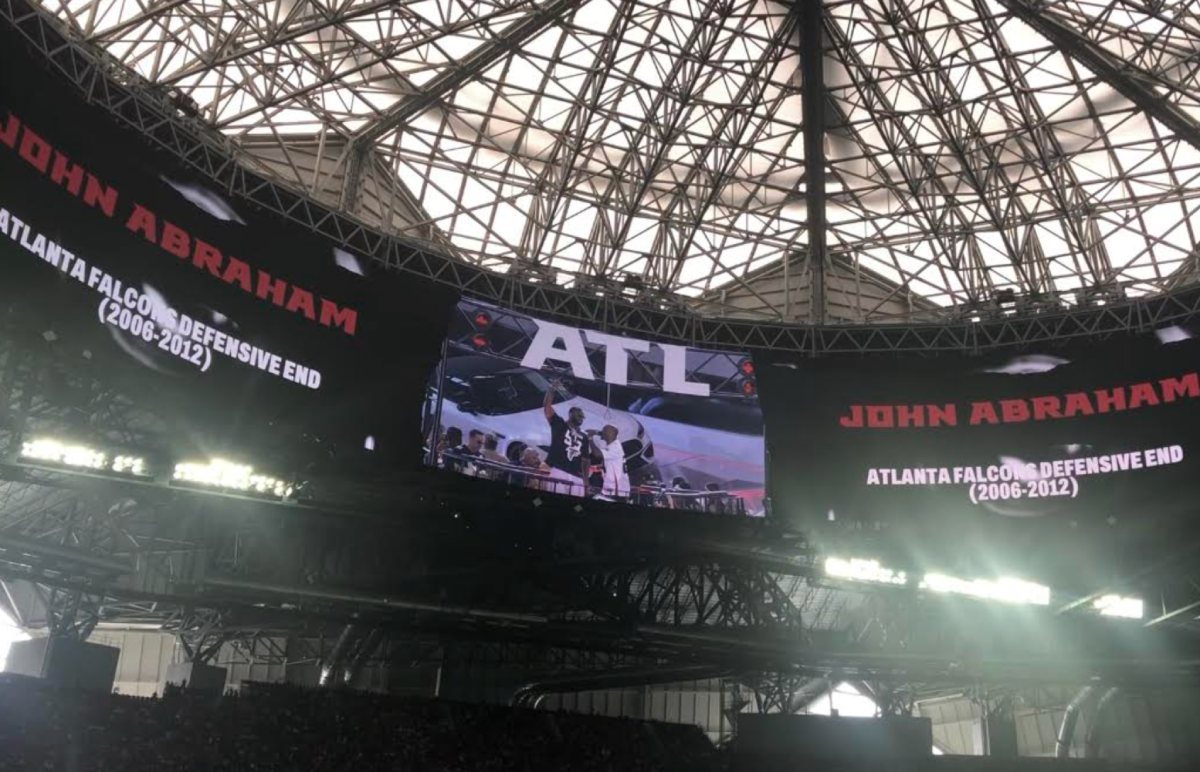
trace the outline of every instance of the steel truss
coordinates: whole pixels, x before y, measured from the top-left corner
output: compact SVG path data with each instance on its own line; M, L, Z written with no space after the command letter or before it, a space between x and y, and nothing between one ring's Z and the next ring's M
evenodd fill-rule
M794 598L807 598L807 588L799 578L776 575L764 570L716 563L677 566L663 566L644 570L586 575L579 578L587 605L586 618L607 618L638 624L660 624L675 627L690 625L711 629L764 630L781 637L793 637L799 644L805 625Z
M917 71L938 58L938 49L917 33L935 8L906 16L898 6L890 20L863 18L851 12L858 0L827 4L825 12L826 37L855 89L853 95L832 88L828 96L839 125L828 126L831 137L851 140L859 150L831 158L830 199L845 212L830 215L830 258L866 271L872 265L899 280L880 304L921 291L946 298L948 316L928 325L811 327L778 322L778 309L755 320L703 316L681 309L678 298L652 294L632 303L607 271L623 261L595 251L584 260L599 271L573 289L556 286L540 261L540 247L514 257L534 267L499 275L486 268L492 264L447 256L462 253L444 231L420 241L397 234L390 220L381 228L318 203L319 181L350 162L340 158L317 162L298 193L295 172L276 180L278 168L250 155L262 135L248 131L239 143L179 110L167 91L232 56L225 64L381 10L375 3L332 15L296 16L298 26L275 29L271 39L246 43L245 53L202 57L188 69L148 80L96 49L136 29L155 29L178 5L166 3L110 28L85 27L73 16L63 26L23 0L3 0L0 13L48 64L97 105L229 193L240 196L385 265L453 286L488 302L612 332L722 349L771 349L808 354L972 350L1108 335L1192 318L1199 300L1192 293L1062 312L1051 305L1006 316L989 305L994 291L1004 287L1054 300L1067 273L1084 277L1081 288L1127 286L1136 293L1186 285L1195 264L1189 190L1195 173L1170 163L1180 139L1147 135L1170 188L1159 196L1139 197L1131 192L1142 171L1121 166L1122 151L1098 116L1096 137L1081 147L1065 147L1056 130L1061 120L1047 113L1020 85L1052 55L1046 47L1017 52L1002 33L1005 19L978 12L978 42L959 29L958 53L986 43L1009 79L979 104L1009 121L1002 137L987 135L953 82L923 78L910 85L864 59L846 31L860 25L871 39ZM1194 97L1195 59L1170 53L1196 34L1190 21L1168 20L1172 45L1135 27L1115 29L1098 12L1081 27L1092 47L1114 46L1134 57L1120 76L1167 93L1169 104L1186 110ZM938 156L894 103L901 85L931 112L947 114L935 129L950 139L951 158ZM1126 192L1108 202L1080 181L1069 161L1081 153L1108 153L1114 170L1106 188ZM561 197L581 180L548 164L536 177L540 203L534 209L560 219L568 207ZM683 242L663 236L662 255L646 263L647 282L677 274L677 250L695 235L696 219ZM639 197L611 185L610 200L622 214L602 228L605 240L628 231ZM720 120L712 144L700 152L730 169L742 156L717 150L749 128ZM1145 246L1117 262L1108 254L1104 233L1134 230ZM640 12L627 0L596 53L601 57L615 56L615 41ZM1035 182L1011 181L1018 173L996 147L1022 147ZM565 161L599 146L582 134L553 151ZM1093 114L1100 111L1072 63L1066 83ZM1183 206L1163 236L1148 218L1153 207ZM893 200L906 220L881 227L874 199ZM656 128L645 128L645 149L664 159L672 150ZM789 34L785 25L763 48L761 62L776 62ZM688 96L708 76L680 65L681 93ZM1060 2L1040 10L1066 24L1081 4ZM1108 0L1156 19L1167 12L1129 0ZM963 177L978 203L959 206L958 177ZM326 149L346 143L326 127L316 143ZM459 88L470 71L451 68L445 89ZM875 241L852 242L848 233L864 222ZM1181 250L1179 260L1159 267L1155 250ZM652 174L654 160L622 170L621 174ZM700 304L714 314L732 313L707 295ZM271 110L304 95L285 89ZM546 230L539 225L523 243L544 243ZM567 118L587 122L589 110L572 108ZM878 121L878 140L867 140L867 121ZM694 207L688 217L705 217L711 202ZM1015 111L999 103L1002 93L1018 99ZM1041 233L1055 221L1064 225L1052 238ZM686 110L667 120L682 122L696 116ZM403 188L390 166L391 181L375 184ZM150 37L136 49L168 44ZM782 248L788 266L797 242ZM987 255L998 248L1004 255L1003 266ZM374 50L380 63L397 49ZM338 75L330 70L320 76L327 87ZM765 131L770 122L762 120L746 134ZM727 177L707 171L694 174L719 181ZM888 167L879 161L883 151L896 161ZM869 320L881 314L882 304L864 314ZM522 28L534 35L544 20ZM667 203L666 218L682 203ZM885 21L901 31L885 35ZM1022 202L1044 200L1035 211ZM762 296L741 278L739 286ZM409 209L421 206L410 194Z
M813 677L867 681L888 706L902 705L910 685L1088 679L1098 672L1133 683L1194 676L1185 661L1149 665L1084 659L1069 665L1015 640L993 653L981 646L980 631L961 628L959 615L890 591L859 592L821 585L806 545L781 539L748 550L738 524L721 523L721 532L665 535L660 524L640 528L628 523L617 542L609 524L564 516L537 526L531 509L528 528L514 534L511 511L499 519L491 498L455 499L452 511L432 496L412 512L378 521L224 499L0 464L0 601L24 627L80 638L111 627L160 630L175 634L187 659L309 665L344 673L343 681L366 665L437 661L446 646L482 646L488 656L524 658L541 672L655 664L700 665L742 675L766 708L780 709ZM69 389L58 387L64 366L49 354L23 354L11 337L0 338L0 398L10 439L27 432L58 431L69 437L85 426L113 438L155 433L155 420L79 373ZM1148 636L1179 627L1183 613L1151 624ZM1060 624L1071 625L1077 616L1067 612ZM1178 609L1193 602L1180 596Z

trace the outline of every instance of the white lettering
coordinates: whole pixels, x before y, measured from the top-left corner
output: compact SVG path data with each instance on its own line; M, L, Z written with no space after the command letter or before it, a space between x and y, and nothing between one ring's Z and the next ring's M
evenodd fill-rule
M535 321L539 330L521 362L523 367L539 370L544 369L547 359L569 364L575 377L584 380L594 380L594 375L588 360L580 332L576 329L552 323ZM563 341L563 348L557 348L558 340Z
M625 386L628 382L628 351L645 352L649 350L649 342L626 338L593 331L587 331L586 335L588 342L606 348L605 381L610 384Z
M706 383L698 383L686 381L686 361L687 351L686 347L664 344L656 344L664 351L664 371L663 386L666 391L702 397L708 397L710 393L710 386Z

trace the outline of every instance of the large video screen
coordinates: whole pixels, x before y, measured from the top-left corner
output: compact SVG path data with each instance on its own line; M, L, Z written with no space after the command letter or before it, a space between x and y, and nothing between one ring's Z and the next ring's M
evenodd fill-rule
M437 362L445 325L457 299L456 293L407 277L385 274L369 261L224 191L163 155L25 58L24 48L0 36L0 313L7 334L92 373L139 404L167 417L182 452L215 455L232 451L255 454L261 463L291 466L342 456L348 469L360 469L361 455L418 465L419 425L416 416L428 370Z
M775 362L760 368L763 403L771 422L772 475L776 504L811 521L856 520L899 524L925 522L977 524L987 520L1017 524L1055 523L1066 533L1118 532L1161 515L1174 515L1200 492L1200 375L1200 337L1195 329L1178 326L1094 343L1018 351L897 358L835 358Z
M726 514L762 515L765 483L763 424L751 361L746 356L647 342L539 320L465 299L459 303L446 343L446 355L431 379L425 413L426 463L461 473L551 493L626 502L637 505Z

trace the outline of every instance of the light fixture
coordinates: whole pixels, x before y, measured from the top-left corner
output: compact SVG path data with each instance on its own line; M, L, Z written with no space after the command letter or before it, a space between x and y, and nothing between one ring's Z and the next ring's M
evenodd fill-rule
M146 467L144 459L138 456L122 455L118 455L113 459L111 467L114 472L121 474L129 474L137 476L143 476L147 475Z
M926 574L919 587L933 592L959 595L1008 603L1046 606L1050 601L1050 589L1045 586L1011 577L1004 577L992 580L984 579L968 580L937 573Z
M205 462L185 462L176 464L173 476L175 482L227 490L235 492L266 496L284 499L289 497L293 491L292 485L277 478L258 473L249 465L240 464L220 459L212 459Z
M1093 603L1093 607L1103 616L1108 616L1135 619L1141 619L1145 613L1143 599L1110 594L1096 599Z
M143 457L125 454L111 455L101 450L85 445L65 442L48 438L36 438L22 443L20 458L24 461L43 464L47 463L86 471L107 472L123 475L147 476L146 465Z
M907 584L907 576L905 572L892 570L881 565L878 561L869 559L829 557L825 559L824 567L826 575L833 578L852 581L902 586Z

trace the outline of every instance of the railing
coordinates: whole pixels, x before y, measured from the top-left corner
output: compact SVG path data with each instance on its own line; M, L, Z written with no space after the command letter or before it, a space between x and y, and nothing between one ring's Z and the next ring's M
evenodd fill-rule
M696 491L672 488L661 484L647 483L630 486L628 497L617 496L604 492L600 487L541 465L537 468L487 459L481 456L451 451L442 451L438 462L441 468L468 476L556 494L616 501L623 501L640 506L719 514L742 515L746 513L744 500L735 493L728 491Z

